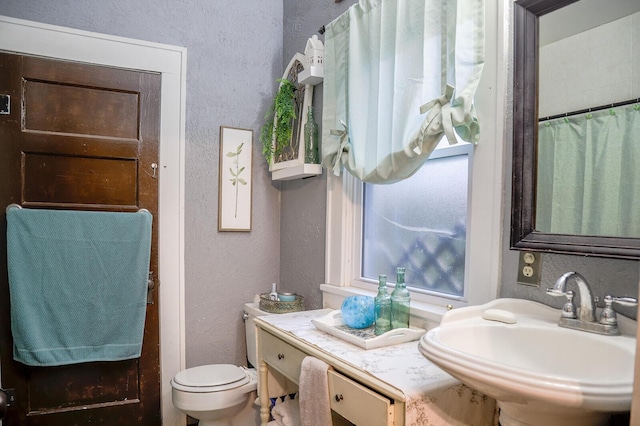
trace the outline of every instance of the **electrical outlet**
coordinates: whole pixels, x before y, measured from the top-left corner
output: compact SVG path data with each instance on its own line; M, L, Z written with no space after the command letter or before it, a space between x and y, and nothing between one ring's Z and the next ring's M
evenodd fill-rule
M517 282L520 284L534 286L539 286L540 282L541 258L541 253L521 252L519 258L518 273Z

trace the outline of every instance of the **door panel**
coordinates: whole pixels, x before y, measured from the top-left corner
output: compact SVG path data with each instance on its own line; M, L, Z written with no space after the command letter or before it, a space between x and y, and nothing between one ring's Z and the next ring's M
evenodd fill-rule
M137 178L138 162L134 159L95 158L84 156L74 156L33 153L22 153L24 191L23 196L23 206L44 205L76 204L106 206L119 206L128 210L137 209Z
M157 164L160 111L160 74L149 73L0 53L0 93L11 95L11 115L0 115L0 239L0 353L3 388L15 389L16 401L3 421L3 426L26 425L32 426L67 425L112 425L129 424L160 425L160 385L158 304L148 304L142 352L140 359L113 362L97 362L55 367L28 367L13 360L6 261L6 230L5 207L12 202L30 208L118 211L136 211L144 207L153 214L152 248L150 269L157 278L158 179L152 164Z
M135 403L139 399L135 360L95 363L89 363L71 366L31 368L30 381L39 385L30 387L29 392L29 409L31 413L45 413L51 411L53 406L59 411L67 411L75 409L85 409L85 405L107 404L117 401L128 401ZM82 374L84 380L80 381L74 380L77 374ZM95 385L87 385L87 383L95 383Z
M45 82L26 80L24 84L24 130L57 133L68 133L80 135L105 136L137 140L138 134L138 94L70 85L55 84L51 82ZM70 105L75 106L66 109Z

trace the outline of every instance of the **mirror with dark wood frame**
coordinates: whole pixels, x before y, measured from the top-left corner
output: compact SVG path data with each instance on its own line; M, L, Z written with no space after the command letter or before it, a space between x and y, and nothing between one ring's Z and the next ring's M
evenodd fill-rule
M511 249L522 250L634 259L640 258L640 238L635 238L616 236L596 236L547 233L535 231L536 203L538 112L538 63L539 17L576 2L578 0L519 0L514 3L514 27L513 130L512 191L511 222Z

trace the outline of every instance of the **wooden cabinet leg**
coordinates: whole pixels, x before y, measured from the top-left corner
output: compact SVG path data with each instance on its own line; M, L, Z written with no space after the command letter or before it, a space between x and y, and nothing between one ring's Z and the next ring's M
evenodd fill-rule
M270 413L270 402L268 388L268 370L267 365L264 361L260 360L259 363L259 379L260 386L259 393L260 409L261 425L266 426L269 421Z

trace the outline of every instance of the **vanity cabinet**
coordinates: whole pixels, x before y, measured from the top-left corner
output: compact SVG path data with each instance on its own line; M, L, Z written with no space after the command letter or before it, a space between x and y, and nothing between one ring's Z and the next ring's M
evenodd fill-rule
M255 321L258 349L259 391L261 424L266 426L270 415L270 398L287 395L297 391L300 381L301 364L306 356L312 356L328 364L328 395L334 426L346 424L361 426L398 426L424 424L445 424L453 426L492 426L495 415L495 401L464 385L424 357L418 349L418 343L413 341L376 348L367 349L324 332L315 327L312 320L324 318L332 313L331 308L257 317Z
M261 350L261 360L273 368L281 373L290 380L295 383L299 383L300 369L302 361L306 355L305 353L280 339L264 331L259 334L259 339Z
M299 384L301 362L307 356L314 356L334 368L328 371L329 398L331 410L355 425L371 426L404 425L404 396L394 388L373 378L365 372L351 366L343 360L269 324L257 320L259 357L261 420L263 426L267 424L269 418L270 396L268 385L268 375L274 370L280 373L293 382Z
M331 409L349 421L357 425L393 425L394 405L390 399L334 371L328 371L328 383Z

